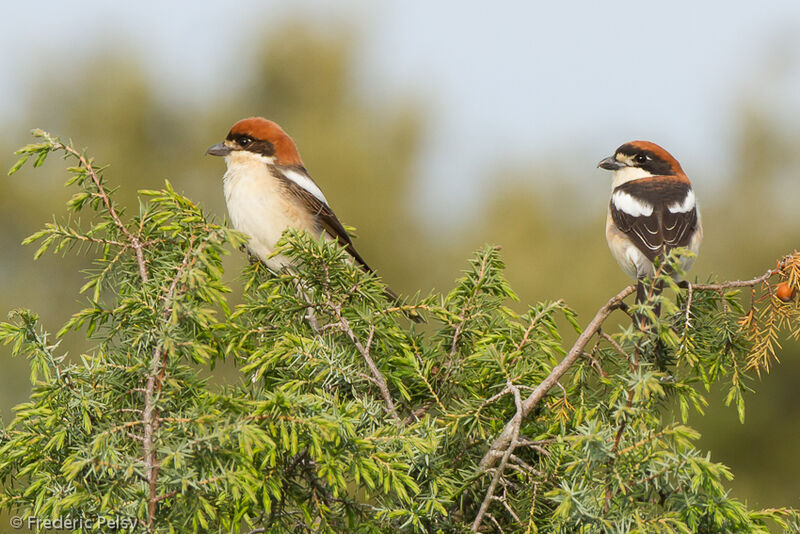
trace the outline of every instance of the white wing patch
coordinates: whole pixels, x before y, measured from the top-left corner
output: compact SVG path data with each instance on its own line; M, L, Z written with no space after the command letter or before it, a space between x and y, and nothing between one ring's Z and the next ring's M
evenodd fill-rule
M328 203L322 192L312 179L306 175L292 169L280 168L280 172L288 179L310 193L319 200L328 205Z
M648 202L638 199L627 193L622 191L617 191L612 196L612 202L617 209L633 217L648 216L652 215L653 211L653 206Z
M696 201L694 192L690 189L682 202L676 202L668 206L668 210L672 213L685 213L691 211L695 206Z

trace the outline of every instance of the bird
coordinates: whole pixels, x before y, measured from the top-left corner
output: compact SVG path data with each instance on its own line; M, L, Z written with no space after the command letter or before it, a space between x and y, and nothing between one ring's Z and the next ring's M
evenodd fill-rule
M320 188L307 171L294 141L277 123L262 117L249 117L234 123L224 141L207 148L206 154L225 158L227 169L223 177L223 189L230 220L235 229L249 236L247 247L250 253L270 269L277 272L294 266L291 259L283 255L271 255L285 230L291 228L307 232L316 237L324 234L344 248L356 264L369 274L374 272L355 248L351 238L335 214ZM393 302L399 302L399 297L386 287L385 294ZM408 316L417 323L421 320L417 313L408 312Z
M598 168L613 171L612 189L606 224L606 238L612 254L623 271L637 282L636 303L648 302L647 288L643 282L645 278L654 278L656 270L654 264L657 260L662 261L671 250L683 246L694 254L681 257L681 263L684 272L692 267L704 236L695 193L690 181L677 160L666 150L657 144L647 141L631 141L620 146L613 155L605 158L598 163ZM654 313L658 316L660 306L654 306ZM658 283L654 292L659 292L661 288Z

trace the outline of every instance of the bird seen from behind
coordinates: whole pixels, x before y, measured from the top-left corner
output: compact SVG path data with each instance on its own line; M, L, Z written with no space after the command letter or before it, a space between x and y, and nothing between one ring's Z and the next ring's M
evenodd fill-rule
M673 248L684 247L694 254L681 259L684 272L693 265L702 240L703 232L695 194L691 184L678 161L667 151L654 143L646 141L633 141L624 144L617 149L614 154L600 161L598 167L613 172L612 190L606 224L606 238L612 254L624 272L638 282L636 303L647 302L647 290L643 282L645 278L654 278L656 274L655 261L661 262ZM658 316L659 310L657 305L654 310ZM661 291L658 284L654 292Z

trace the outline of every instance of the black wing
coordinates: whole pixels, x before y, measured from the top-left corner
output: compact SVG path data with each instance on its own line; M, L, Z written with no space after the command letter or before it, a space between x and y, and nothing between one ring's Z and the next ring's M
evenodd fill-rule
M295 182L281 174L280 170L276 169L275 175L279 178L287 189L309 212L314 214L320 230L326 232L338 242L354 259L360 266L368 272L374 272L356 250L349 235L330 207L316 196ZM292 170L308 175L304 168L297 168Z
M610 204L611 216L616 226L629 237L636 247L651 261L664 256L673 248L688 246L697 227L698 216L693 193L687 180L672 176L646 178L625 183L614 190ZM629 195L629 199L619 196L618 193ZM691 194L691 202L687 205L686 200ZM675 207L686 208L680 211ZM676 210L671 212L670 205Z
M273 174L280 179L290 193L310 212L314 214L320 230L326 232L338 242L354 259L361 268L370 273L374 272L356 250L349 235L330 207L312 193L292 180L281 174L280 170L276 169ZM397 294L387 287L384 287L384 293L391 302L402 304ZM414 310L404 312L408 318L416 323L425 322L418 312ZM301 172L307 177L309 176L303 167L295 167L294 172Z

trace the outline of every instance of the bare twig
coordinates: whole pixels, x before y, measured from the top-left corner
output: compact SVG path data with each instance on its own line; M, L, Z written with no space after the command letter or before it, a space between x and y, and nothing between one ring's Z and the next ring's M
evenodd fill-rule
M389 413L395 420L400 421L400 418L397 412L388 387L384 378L374 361L370 353L375 331L375 326L371 325L366 345L362 344L356 335L347 319L342 313L340 304L335 303L331 294L329 285L325 283L324 288L326 296L326 304L334 313L341 329L351 340L362 357L365 361L372 375L373 380L371 380L379 389L383 397L386 404L386 408ZM329 280L328 266L325 266L326 280Z
M593 335L598 332L603 322L611 312L621 306L623 300L635 290L635 286L628 286L611 299L598 311L571 348L567 355L536 388L523 403L523 418L529 414L556 384L557 382L583 353L585 347ZM482 469L487 470L493 467L498 460L503 456L510 443L516 416L506 424L503 431L495 440L481 461L480 465ZM728 289L744 287L753 287L766 281L780 270L780 264L778 269L771 269L762 275L750 280L743 280L731 281L714 284L693 284L693 291L718 291ZM619 345L613 342L610 337L601 332L599 335L611 343L616 350L624 354Z
M484 471L490 471L499 462L478 513L472 525L472 531L477 532L484 517L488 517L487 510L492 500L496 499L494 493L514 449L525 443L518 440L522 422L555 385L560 385L559 380L567 371L585 352L585 348L591 338L596 334L611 344L615 351L627 357L626 353L616 341L601 330L602 324L612 311L624 305L623 300L635 291L635 286L628 286L607 302L596 314L578 338L562 361L552 369L550 373L523 402L518 402L518 409L499 436L495 440L481 461L480 466ZM731 281L714 284L695 284L689 286L689 297L687 305L687 326L694 291L723 291L727 289L743 287L754 287L764 282L779 271L780 265L778 270L770 270L758 277L748 280ZM613 451L617 452L626 423L623 419L615 435ZM501 394L506 393L509 389L515 394L515 398L519 398L519 388L510 384ZM526 340L531 328L529 326L521 344ZM629 392L629 406L632 401L632 392Z
M72 147L59 142L55 142L53 147L61 149L77 158L91 178L97 189L96 195L101 199L115 225L125 236L128 240L135 253L139 270L140 277L143 283L148 282L148 276L143 252L144 246L138 236L133 235L122 221L116 211L100 179L89 160L82 154Z
M342 329L351 340L365 361L386 404L387 410L394 419L400 419L395 407L388 387L383 376L377 367L370 353L370 350L375 330L374 324L370 328L370 332L366 346L362 344L353 331L347 318L342 315L340 306L329 302L330 307L334 312L339 323Z
M768 280L772 276L780 272L780 269L770 269L761 276L748 280L738 280L712 284L693 284L694 290L707 291L718 291L728 289L748 287L753 287Z
M591 352L592 353L584 351L583 356L589 361L591 366L597 371L599 375L606 379L607 373L603 369L599 362L595 357L597 353L598 349L598 343L594 347Z
M605 340L610 344L611 344L615 351L626 359L629 359L628 355L622 348L619 343L601 329L598 329L598 336Z
M471 529L474 532L478 532L484 517L494 497L494 493L498 483L502 476L508 461L517 445L522 421L525 416L523 403L518 389L510 380L507 384L507 388L513 393L517 410L514 416L509 423L511 426L509 440L499 464L496 469L479 510L472 524Z
M565 357L522 403L521 419L527 416L556 384L560 378L583 353L586 345L612 311L619 307L623 300L635 291L635 286L628 286L607 302L596 314L581 334ZM514 432L514 427L517 414L509 421L502 432L495 440L489 450L481 461L480 466L485 470L492 468L498 460L503 457L509 448Z
M497 530L500 534L504 534L505 531L502 528L497 520L493 515L489 514L487 514L487 516L492 522L495 526Z
M521 525L523 524L521 520L508 503L506 495L506 491L504 487L504 496L500 500L509 515L514 519L517 524Z

